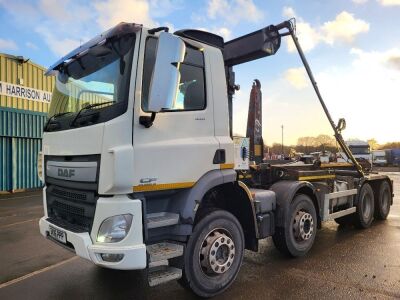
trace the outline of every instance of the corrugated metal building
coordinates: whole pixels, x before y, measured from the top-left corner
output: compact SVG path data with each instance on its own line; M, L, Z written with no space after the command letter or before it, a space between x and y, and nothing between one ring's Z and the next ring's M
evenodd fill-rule
M37 175L37 155L41 148L41 143L42 131L46 118L51 98L51 94L55 81L54 77L48 77L44 76L45 68L35 64L23 58L0 53L0 191L13 191L40 187L41 183Z

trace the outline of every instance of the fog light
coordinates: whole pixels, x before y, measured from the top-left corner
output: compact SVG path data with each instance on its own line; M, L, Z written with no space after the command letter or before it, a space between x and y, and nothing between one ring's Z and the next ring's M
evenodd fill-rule
M132 221L133 216L130 214L126 214L122 215L119 215L107 218L103 221L98 232L97 238L97 242L106 243L113 243L118 242L124 239L128 233L130 229Z
M122 260L124 256L124 254L116 254L104 253L100 254L100 255L103 260L107 262L118 262Z

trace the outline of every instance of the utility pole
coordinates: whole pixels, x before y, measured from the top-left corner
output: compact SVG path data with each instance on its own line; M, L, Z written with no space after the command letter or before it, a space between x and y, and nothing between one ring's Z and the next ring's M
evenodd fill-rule
M283 131L284 127L282 123L281 127L282 131L282 142L281 144L282 148L281 150L282 154L283 159L284 157L284 151L283 136Z

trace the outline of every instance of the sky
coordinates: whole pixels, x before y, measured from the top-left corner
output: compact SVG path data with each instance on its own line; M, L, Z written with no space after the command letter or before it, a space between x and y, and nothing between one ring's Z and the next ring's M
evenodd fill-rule
M50 0L0 0L0 52L23 56L46 67L71 50L92 37L122 21L140 23L148 27L168 26L172 32L179 29L192 28L207 30L223 36L226 41L262 28L295 17L297 34L326 103L335 121L344 116L347 122L347 127L343 134L345 138L356 138L364 140L374 138L380 143L400 140L400 126L398 121L400 114L400 0L301 0L194 0L190 1L176 0L97 0L93 1L75 0L54 1ZM282 41L280 50L273 56L235 67L236 81L241 87L234 100L234 133L245 134L249 96L253 80L257 78L261 82L263 97L263 140L268 144L281 141L281 125L284 125L284 144L295 144L298 137L332 133L314 94L308 79L292 43L287 38Z

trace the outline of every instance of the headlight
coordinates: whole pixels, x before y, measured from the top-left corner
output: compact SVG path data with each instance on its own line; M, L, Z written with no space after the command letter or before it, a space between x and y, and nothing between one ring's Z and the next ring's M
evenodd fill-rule
M119 215L107 218L103 221L98 232L97 238L97 242L106 243L113 243L118 242L124 239L128 233L130 229L132 221L133 216L130 214L126 214L122 215Z
M43 182L43 156L41 151L38 152L37 163L37 171L39 179Z

